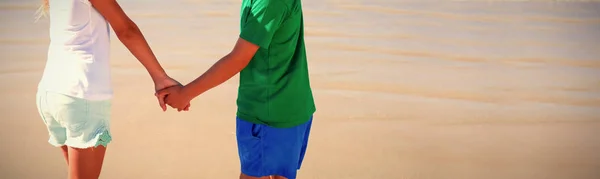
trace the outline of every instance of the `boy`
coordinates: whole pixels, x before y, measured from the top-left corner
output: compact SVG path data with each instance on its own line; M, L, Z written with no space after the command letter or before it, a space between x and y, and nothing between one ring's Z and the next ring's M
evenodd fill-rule
M241 32L233 50L213 65L209 70L186 86L178 86L159 91L157 96L161 102L161 107L166 110L165 102L172 107L180 111L185 109L190 100L240 73L240 82L238 91L236 129L237 141L242 173L240 179L265 178L282 178L295 179L297 171L300 167L305 153L315 107L309 80L308 69L303 34L303 14L300 0L243 0L241 15Z

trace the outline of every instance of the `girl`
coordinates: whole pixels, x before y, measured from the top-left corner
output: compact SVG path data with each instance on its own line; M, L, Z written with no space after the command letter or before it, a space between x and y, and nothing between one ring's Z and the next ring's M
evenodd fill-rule
M43 75L38 87L37 106L40 114L49 132L49 143L61 149L68 166L70 179L95 179L99 177L107 145L111 140L109 124L112 93L110 76L109 53L109 27L111 27L118 38L148 71L155 85L156 90L180 84L168 76L157 60L138 27L123 11L116 0L42 0L41 15L49 14L50 24L50 42L46 64Z

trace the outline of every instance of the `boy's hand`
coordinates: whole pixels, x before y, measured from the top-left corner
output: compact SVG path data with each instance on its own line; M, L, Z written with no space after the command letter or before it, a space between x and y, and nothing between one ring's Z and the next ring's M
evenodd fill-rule
M178 111L188 111L190 106L190 101L193 99L182 93L183 86L179 85L170 87L157 91L156 95L160 102L161 101L161 106L162 108L165 103L174 108L178 109ZM166 106L163 107L166 108Z

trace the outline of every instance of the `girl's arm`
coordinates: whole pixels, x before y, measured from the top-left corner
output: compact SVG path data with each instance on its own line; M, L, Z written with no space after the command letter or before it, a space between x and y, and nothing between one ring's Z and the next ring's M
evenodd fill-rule
M89 0L93 7L106 19L113 29L118 38L139 61L146 68L158 89L174 85L176 85L175 81L170 78L166 73L159 63L137 25L127 16L118 3L114 0Z
M155 90L158 90L177 85L180 85L180 83L169 77L159 63L137 25L127 16L118 3L114 0L88 0L92 5L108 22L113 29L118 38L138 60L146 69L150 75L155 85ZM160 105L164 112L167 108L162 99L159 99Z

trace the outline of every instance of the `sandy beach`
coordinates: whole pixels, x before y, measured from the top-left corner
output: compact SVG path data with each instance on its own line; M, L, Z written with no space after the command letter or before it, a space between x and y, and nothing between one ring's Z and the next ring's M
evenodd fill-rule
M307 155L299 174L300 179L599 179L600 172L600 2L428 2L389 0L303 0L306 38L311 77L317 108ZM113 35L111 60L115 94L111 126L113 142L109 145L101 179L172 179L237 178L239 170L234 130L238 76L195 99L189 112L161 111L157 105L151 80L143 68ZM34 23L33 15L38 5L38 0L2 0L0 4L0 51L2 64L0 68L0 116L0 179L65 179L67 169L59 150L47 144L48 134L36 110L35 91L45 63L48 41L48 19ZM121 0L122 7L140 27L169 74L182 83L188 83L231 49L238 35L240 0Z

